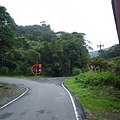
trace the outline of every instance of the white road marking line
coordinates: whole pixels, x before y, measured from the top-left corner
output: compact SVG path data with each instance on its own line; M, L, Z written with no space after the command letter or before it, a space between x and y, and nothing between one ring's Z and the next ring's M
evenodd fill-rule
M24 86L21 86L27 90L16 98L6 104L1 107L0 106L0 110L6 107L14 102L20 98L28 92L28 88Z
M76 106L74 102L73 98L71 94L63 84L63 82L61 83L63 88L66 90L69 95L72 102L73 107L75 114L76 120L79 120L79 118Z

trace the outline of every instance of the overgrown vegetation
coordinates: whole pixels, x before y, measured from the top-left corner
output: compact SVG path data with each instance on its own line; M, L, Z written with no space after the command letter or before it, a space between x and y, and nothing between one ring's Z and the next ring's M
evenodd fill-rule
M119 50L118 45L114 45L116 46L112 46L109 50L105 51L101 51L103 52L98 56L94 58L91 59L89 63L89 72L81 72L80 70L78 75L64 82L65 85L72 91L79 101L84 107L86 111L87 119L90 120L113 120L119 120L120 116L120 61Z
M120 89L120 76L118 76L109 72L99 72L101 73L97 72L88 72L86 73L82 73L79 75L75 77L76 82L78 82L85 86L89 85L94 86L105 86L103 85L113 87L119 89Z
M82 73L79 75L69 79L64 82L64 84L68 87L70 91L72 91L79 101L83 106L85 109L88 120L95 120L99 119L102 120L111 119L110 115L111 116L116 120L120 117L120 76L115 75L108 72L89 72L85 73Z
M90 58L89 58L86 41L84 38L85 34L83 33L79 33L75 32L71 33L61 32L62 31L55 33L55 32L51 30L50 25L47 25L45 21L41 22L41 25L18 26L16 24L12 18L6 10L6 8L2 6L0 6L0 47L1 45L0 52L1 50L0 59L0 75L31 75L30 69L32 65L37 63L41 63L43 67L43 74L47 75L48 76L69 76L73 75L73 69L77 68L81 69L86 68Z
M115 45L111 47L109 48L111 49L104 51L102 51L100 55L100 56L92 58L89 64L89 69L95 71L108 71L114 74L119 75L120 75L120 54L119 45Z

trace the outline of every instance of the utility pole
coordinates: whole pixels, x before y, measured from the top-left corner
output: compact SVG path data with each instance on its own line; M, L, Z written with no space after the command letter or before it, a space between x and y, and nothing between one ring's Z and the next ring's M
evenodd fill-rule
M38 64L38 58L39 60L38 56L36 56L37 60L36 58L36 64ZM36 66L36 76L38 72L38 66ZM39 45L40 39L36 42L37 44L38 45Z
M101 48L104 47L104 44L101 44L101 40L99 45L96 46L99 48L100 48L99 53L100 56L101 54Z
M36 75L38 71L38 67L36 65ZM37 63L35 64L38 64L38 57L37 59Z

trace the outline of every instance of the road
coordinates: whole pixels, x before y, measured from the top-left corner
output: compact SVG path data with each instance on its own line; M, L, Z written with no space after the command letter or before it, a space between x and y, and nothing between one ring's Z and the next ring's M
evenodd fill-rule
M77 110L78 112L78 118L76 118L76 115L73 106L72 102L68 93L62 86L61 83L65 78L41 78L27 79L9 78L0 77L0 81L1 81L13 84L22 85L28 88L29 89L27 93L19 99L13 103L4 108L0 110L0 120L85 120L85 116L83 110L83 109L80 104L77 103L74 97L73 97L75 101Z

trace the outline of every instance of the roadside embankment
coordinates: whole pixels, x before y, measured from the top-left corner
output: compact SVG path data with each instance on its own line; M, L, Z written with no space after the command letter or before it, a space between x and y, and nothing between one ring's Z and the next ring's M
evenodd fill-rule
M20 86L13 84L9 84L1 82L0 83L0 107L4 105L14 99L20 95L24 92L25 92L26 89L21 86Z

